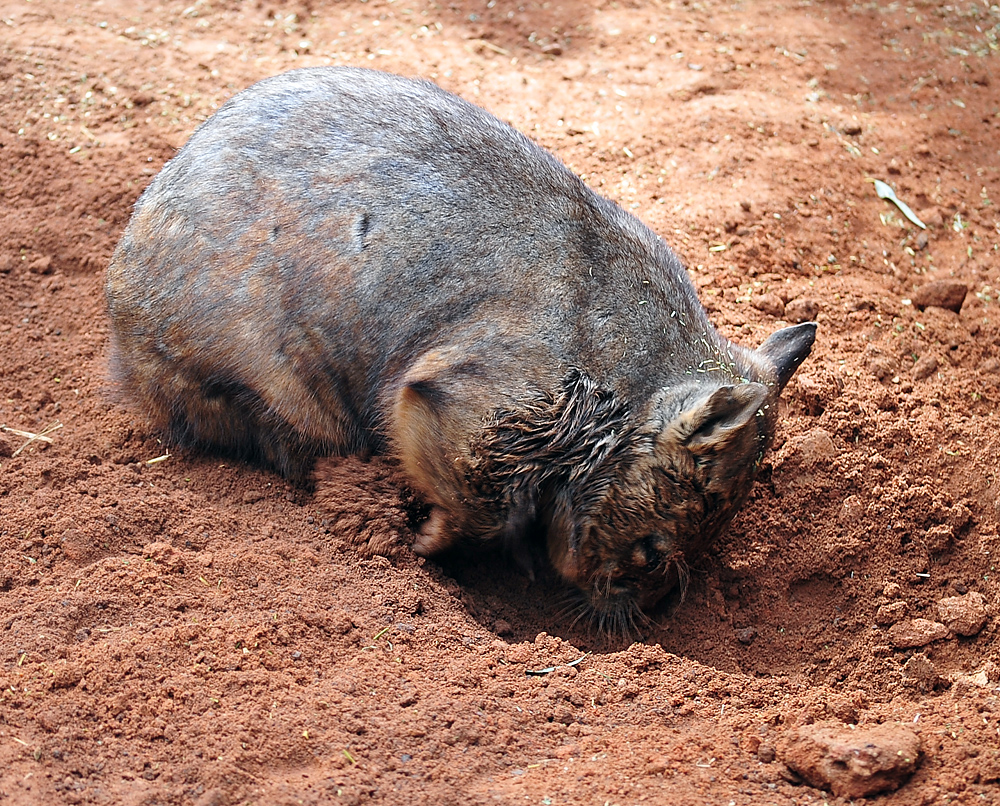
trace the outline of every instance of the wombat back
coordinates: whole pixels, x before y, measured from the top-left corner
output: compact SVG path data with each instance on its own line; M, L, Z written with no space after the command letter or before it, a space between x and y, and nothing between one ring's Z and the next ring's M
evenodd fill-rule
M235 96L201 127L141 196L108 270L107 293L119 381L156 427L183 443L211 446L267 461L290 473L315 453L382 448L385 436L381 397L425 350L458 334L473 346L504 332L513 343L530 329L541 353L561 342L581 300L576 278L585 250L592 261L619 251L601 230L604 217L618 209L596 196L549 154L489 114L432 85L372 71L318 68L295 71L264 81Z

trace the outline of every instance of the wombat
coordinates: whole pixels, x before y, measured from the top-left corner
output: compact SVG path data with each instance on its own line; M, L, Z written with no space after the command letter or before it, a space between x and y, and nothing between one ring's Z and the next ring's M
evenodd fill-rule
M432 507L413 548L430 556L461 540L496 540L515 546L532 535L542 536L555 571L583 593L593 619L608 630L627 629L686 575L685 558L707 546L744 503L776 423L779 393L813 346L813 322L778 330L756 352L729 343L709 322L683 266L663 241L635 218L593 191L545 150L485 111L426 82L355 68L310 68L269 78L236 95L203 124L143 193L109 266L106 289L113 334L113 369L120 384L158 431L177 444L207 448L258 461L302 482L317 455L378 451L395 455L410 483Z

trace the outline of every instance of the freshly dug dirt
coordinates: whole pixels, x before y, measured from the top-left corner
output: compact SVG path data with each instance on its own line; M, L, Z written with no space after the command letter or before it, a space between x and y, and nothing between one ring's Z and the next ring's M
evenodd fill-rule
M292 804L297 803L776 804L848 802L800 782L775 751L792 732L808 724L904 725L920 740L921 764L885 804L1000 803L1000 536L1000 253L1000 96L996 72L1000 9L985 2L623 2L192 0L191 4L131 1L0 0L0 585L0 804ZM565 613L565 593L550 575L532 582L510 561L492 554L425 563L408 549L423 509L383 460L348 458L329 468L328 509L270 473L162 445L116 399L106 373L108 334L102 274L137 195L198 124L234 93L268 74L315 64L356 64L429 78L511 121L664 236L685 259L711 317L728 337L754 347L783 323L817 319L817 347L788 387L780 432L745 511L709 554L695 561L687 598L663 608L636 642L597 635ZM967 287L957 314L919 289L939 280ZM922 230L874 192L871 178L886 181L928 228ZM933 621L925 646L899 646L889 630Z

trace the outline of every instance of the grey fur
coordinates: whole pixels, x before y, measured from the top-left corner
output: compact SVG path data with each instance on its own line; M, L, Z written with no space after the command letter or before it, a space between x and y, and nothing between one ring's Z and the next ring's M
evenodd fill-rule
M727 342L710 324L682 265L664 242L634 217L592 191L552 156L498 119L429 83L354 68L311 68L266 79L234 97L200 128L143 193L107 272L116 377L154 426L177 442L220 450L268 463L292 478L305 479L316 454L394 451L413 484L434 507L415 548L430 555L459 539L517 539L534 525L548 530L549 555L560 574L585 592L601 621L628 623L638 603L651 604L682 575L684 556L701 547L728 522L745 498L775 423L778 393L813 345L814 324L785 329L756 353Z

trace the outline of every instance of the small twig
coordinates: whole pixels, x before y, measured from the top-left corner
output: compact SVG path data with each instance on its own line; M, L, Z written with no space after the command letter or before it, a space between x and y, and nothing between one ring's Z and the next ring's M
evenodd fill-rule
M558 666L554 666L536 670L526 670L526 675L541 676L554 672ZM566 664L561 664L561 666L574 667L580 663L592 653L588 652L579 658Z
M26 439L27 441L12 454L12 458L18 456L32 441L39 441L52 444L53 440L46 435L63 427L62 423L58 422L38 433L34 433L12 428L5 425L0 427L0 429L7 432Z
M41 439L47 442L52 442L51 438L43 437L37 434L30 432L23 431L9 427L4 425L5 426L0 426L0 429L9 433L26 438L33 439Z
M476 45L483 47L503 56L510 56L510 52L501 47L484 39L477 38L470 40L470 43Z
M376 641L392 629L391 625L383 628L376 633L372 639L372 644L366 646L362 648L362 651L368 650L376 648ZM387 642L391 650L392 645L391 642Z

